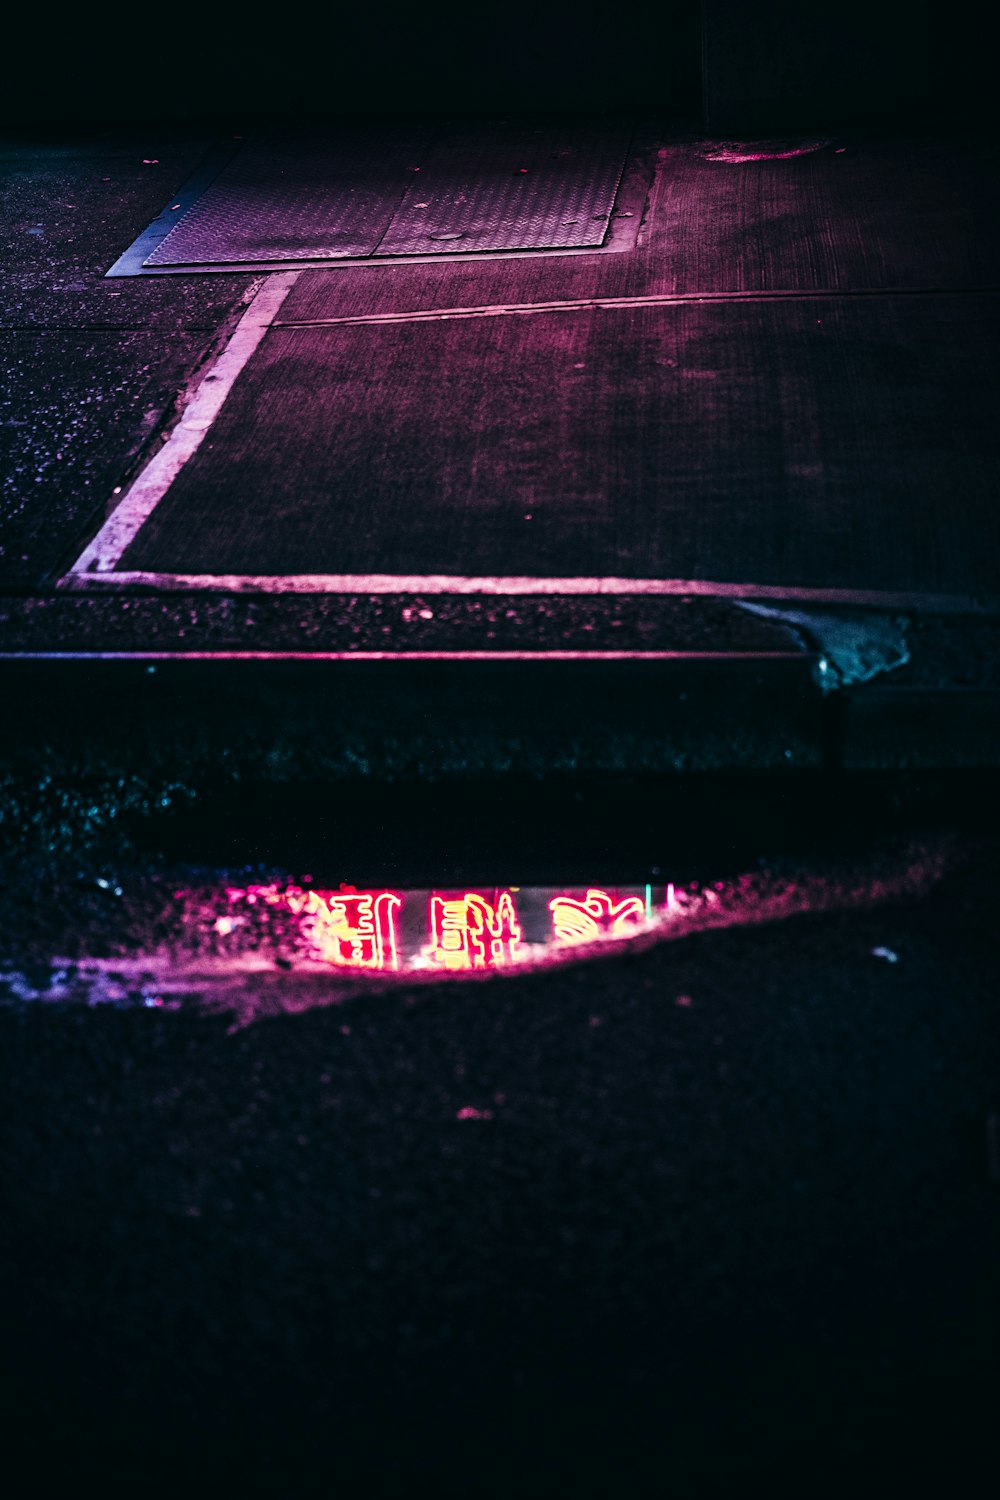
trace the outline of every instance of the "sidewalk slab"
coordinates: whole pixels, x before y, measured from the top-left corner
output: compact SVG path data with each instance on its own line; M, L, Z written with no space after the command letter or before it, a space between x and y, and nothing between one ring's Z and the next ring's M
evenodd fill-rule
M998 590L995 498L997 482L991 377L997 305L989 296L864 301L826 297L786 303L569 310L545 315L332 328L272 328L239 377L216 421L116 565L123 578L279 580L305 575L336 591L370 591L372 576L447 593L454 579L537 580L538 593L575 579L670 580L753 587L847 591L861 596L994 595Z
M247 466L245 495L230 486L214 428L180 481L203 486L196 531L181 544L251 550L286 549L282 566L314 568L321 553L354 549L352 566L395 566L407 530L427 552L486 545L550 583L575 549L594 571L586 586L597 589L615 552L690 572L713 545L736 545L763 578L819 558L832 571L887 568L983 589L993 578L983 286L997 285L989 142L948 132L875 139L854 131L804 155L778 160L716 161L718 142L666 138L637 244L626 254L466 259L301 273L246 376L286 431L254 430L238 386L229 409L239 464L258 454L265 491ZM762 651L787 683L809 652L780 624L752 619L733 602L746 578L727 586L731 597L423 592L414 578L312 593L307 573L245 575L112 573L98 591L46 593L112 509L168 428L208 351L221 345L252 280L247 273L104 281L104 271L195 168L211 141L203 131L156 127L61 142L14 140L0 144L7 185L7 353L12 370L0 578L13 593L0 600L0 653L36 655L391 657L603 653L742 658L748 682ZM857 763L895 764L907 751L890 725L902 690L915 700L903 717L912 728L936 691L961 690L953 711L976 718L974 759L988 748L994 626L988 598L976 597L942 666L943 595L910 618L911 661L885 685L850 692ZM509 515L478 502L500 475L513 500L551 486L560 504ZM678 478L694 522L675 526L664 512L648 546L664 476ZM171 492L134 545L172 543ZM728 482L726 513L693 502L720 476ZM438 495L442 479L458 488L469 479L450 526ZM684 336L686 359L657 366L668 330ZM951 763L928 721L921 755ZM523 319L515 310L568 301L577 305ZM642 305L676 297L706 304L685 308ZM449 308L500 315L449 321ZM344 403L357 402L353 436L345 430ZM390 504L365 506L375 480ZM753 505L742 503L748 455ZM346 482L354 516L337 511ZM805 499L816 529L799 524ZM411 476L421 506L405 503ZM591 308L605 298L639 305ZM845 489L843 509L826 502Z

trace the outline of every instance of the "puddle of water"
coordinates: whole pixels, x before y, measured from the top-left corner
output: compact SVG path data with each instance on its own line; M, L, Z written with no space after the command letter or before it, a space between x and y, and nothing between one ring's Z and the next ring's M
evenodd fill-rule
M111 943L92 942L94 953L111 950L114 956L53 957L47 964L0 963L0 999L175 1009L187 1004L231 1012L239 1025L269 1015L326 1005L394 985L483 980L608 956L710 929L777 921L802 913L874 905L882 901L920 896L963 857L960 844L942 836L851 863L766 867L714 881L648 883L436 888L325 888L308 878L206 878L205 874L164 885L163 877L98 883L106 899L116 902L106 919Z
M640 886L608 889L594 884L582 888L524 887L360 891L348 886L329 890L272 884L225 888L224 897L210 895L208 914L194 897L191 913L239 952L242 927L259 934L261 917L287 962L319 963L334 968L385 974L466 974L508 968L558 955L571 948L635 936L679 899L673 887Z

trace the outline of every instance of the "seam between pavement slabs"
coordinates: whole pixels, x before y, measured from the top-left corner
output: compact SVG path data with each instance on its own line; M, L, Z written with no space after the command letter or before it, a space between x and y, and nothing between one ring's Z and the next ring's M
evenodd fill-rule
M545 302L477 305L310 319L275 319L272 327L285 329L380 325L428 321L524 315L606 308L613 309L735 303L739 304L781 301L805 301L819 299L874 299L896 297L995 295L1000 288L988 286L971 288L890 288L828 289L670 293L615 297L594 297Z
M429 321L538 314L567 311L720 304L735 304L830 299L839 300L945 296L997 296L1000 286L975 287L827 288L715 292L684 292L615 297L607 296L537 302L455 306L319 318L274 318L269 327L287 329L379 325ZM43 325L0 322L0 332L33 333L142 333L158 331L145 324L128 325L105 323L62 325ZM217 333L217 324L190 324L183 331ZM254 268L268 281L278 274L298 276L305 268L279 273Z

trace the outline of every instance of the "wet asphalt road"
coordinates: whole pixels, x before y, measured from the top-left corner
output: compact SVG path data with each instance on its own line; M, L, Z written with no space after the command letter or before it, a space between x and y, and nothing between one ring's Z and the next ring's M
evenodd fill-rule
M693 937L595 964L475 985L409 988L234 1030L225 1016L10 1003L3 1008L2 1266L7 1467L30 1474L34 1493L100 1479L135 1488L367 1495L674 1495L931 1493L984 1494L997 1396L999 1187L987 1137L1000 1102L995 966L996 849L985 844L924 898Z

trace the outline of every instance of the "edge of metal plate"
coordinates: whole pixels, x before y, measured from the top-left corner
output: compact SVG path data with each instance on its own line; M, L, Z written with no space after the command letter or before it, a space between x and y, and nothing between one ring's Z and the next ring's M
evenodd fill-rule
M654 179L658 151L664 140L663 121L645 118L634 126L604 239L600 245L548 248L361 257L347 259L303 258L294 260L184 264L152 267L143 263L178 223L178 218L193 205L236 155L242 142L228 142L212 147L195 173L187 180L168 205L107 270L104 278L221 274L318 269L345 271L353 269L434 263L603 254L627 251L635 247Z
M105 273L105 279L163 273L143 265L144 260L162 242L177 223L180 216L187 212L230 163L240 149L242 141L233 140L212 146L194 173L173 196L170 203L127 248ZM217 270L235 272L246 275L248 266L220 265Z

